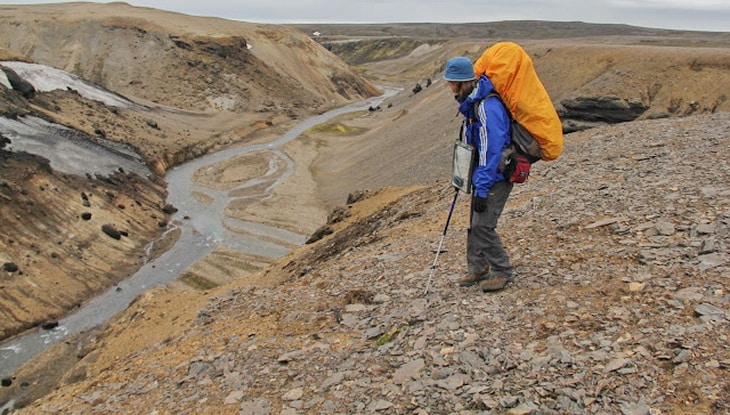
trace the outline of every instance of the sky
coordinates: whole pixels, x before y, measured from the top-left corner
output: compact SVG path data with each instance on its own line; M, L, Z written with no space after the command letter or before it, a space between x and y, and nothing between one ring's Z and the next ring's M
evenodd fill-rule
M126 0L130 5L154 8L199 16L209 16L260 23L389 23L412 22L455 23L515 20L581 21L589 23L616 23L655 28L730 32L730 0L514 0L497 2L482 0L267 0ZM62 3L61 1L43 0L0 0L0 4Z

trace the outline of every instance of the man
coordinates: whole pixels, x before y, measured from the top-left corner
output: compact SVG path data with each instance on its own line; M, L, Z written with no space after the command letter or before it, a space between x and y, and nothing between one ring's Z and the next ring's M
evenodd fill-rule
M456 57L448 60L444 77L459 104L459 110L465 119L460 138L475 149L478 156L473 171L470 227L467 238L467 259L468 275L456 282L463 287L472 286L478 284L483 292L496 291L502 289L513 280L513 266L496 230L497 223L512 189L513 185L499 169L503 151L510 143L510 131L511 119L489 79L483 75L476 78L471 60L465 57Z

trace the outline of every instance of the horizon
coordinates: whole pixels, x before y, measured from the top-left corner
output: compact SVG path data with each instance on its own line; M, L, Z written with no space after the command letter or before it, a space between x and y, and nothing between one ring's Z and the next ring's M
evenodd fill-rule
M446 7L440 2L419 2L415 0L376 1L352 0L316 0L315 5L283 0L275 3L265 3L249 1L214 0L181 2L170 0L126 0L126 4L137 7L144 7L202 17L215 17L245 22L283 25L300 24L361 24L365 25L421 23L426 24L452 24L491 23L503 21L520 21L575 22L590 24L625 25L644 28L704 32L730 32L730 2L718 0L599 0L589 3L578 0L557 0L548 4L531 0L515 0L507 4L493 5L454 0ZM71 3L66 1L32 0L0 1L0 5L13 5L18 6L38 4ZM113 3L108 1L92 3Z
M536 19L507 19L503 20L453 22L451 21L395 21L373 22L315 22L311 21L295 22L272 22L269 24L282 25L358 25L362 26L393 25L429 25L461 25L484 24L511 23L552 23L575 24L597 25L604 26L624 26L642 29L660 30L686 32L715 33L730 33L730 30L709 30L687 29L680 29L660 27L644 26L626 23L597 22L577 20L558 20ZM265 22L256 22L237 20L238 21L250 23L267 23Z

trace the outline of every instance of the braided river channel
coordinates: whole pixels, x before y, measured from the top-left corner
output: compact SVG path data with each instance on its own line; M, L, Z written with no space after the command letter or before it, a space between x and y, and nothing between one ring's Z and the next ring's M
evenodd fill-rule
M87 303L80 309L60 320L58 326L50 330L35 330L0 344L0 378L6 378L50 346L84 330L98 326L128 307L135 298L152 287L166 284L176 279L188 267L221 246L244 253L276 258L284 256L292 246L302 245L309 237L262 224L232 219L224 214L225 207L238 198L267 198L275 186L287 179L294 169L294 161L280 149L283 144L295 139L306 130L329 119L342 114L376 107L398 90L385 89L384 95L361 101L306 119L279 138L271 142L228 149L200 157L171 169L165 176L168 187L168 203L179 209L170 220L180 231L180 236L174 246L161 255L149 260L133 275ZM263 176L243 182L233 189L219 190L194 184L192 177L196 171L247 153L269 151L269 169ZM53 155L58 153L58 148L43 149L43 134L58 134L53 125L30 119L24 126L0 118L0 132L11 138L16 151L32 151L50 159L55 169ZM108 148L108 144L92 150L96 158L101 151L108 157L117 157L120 163L134 163L130 156ZM205 195L206 203L201 202L193 194ZM85 141L82 146L87 150L93 145ZM124 169L130 172L131 166Z

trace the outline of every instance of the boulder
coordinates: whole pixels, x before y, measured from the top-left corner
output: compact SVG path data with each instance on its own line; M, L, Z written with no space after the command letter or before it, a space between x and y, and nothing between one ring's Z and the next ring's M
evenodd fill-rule
M4 71L6 75L9 82L13 89L21 93L23 97L28 98L33 98L35 94L35 89L32 84L23 79L13 70L4 66L0 66L0 70Z
M631 121L635 120L647 111L648 107L639 99L627 99L614 96L596 96L594 97L584 96L564 99L560 103L562 107L557 110L564 123L571 121L576 124L589 123L600 123L613 124Z

